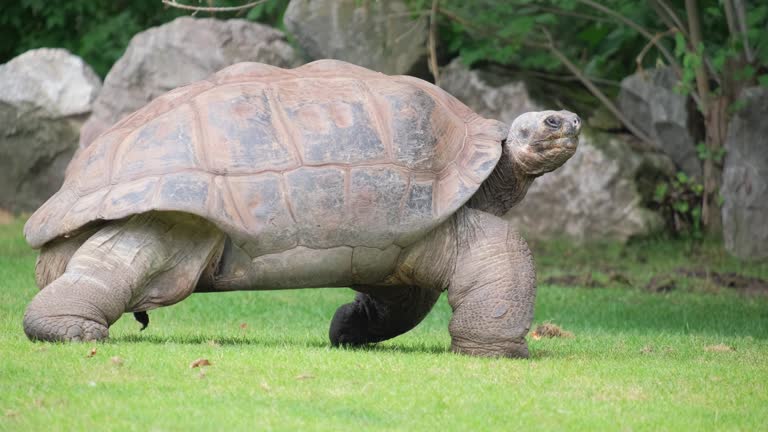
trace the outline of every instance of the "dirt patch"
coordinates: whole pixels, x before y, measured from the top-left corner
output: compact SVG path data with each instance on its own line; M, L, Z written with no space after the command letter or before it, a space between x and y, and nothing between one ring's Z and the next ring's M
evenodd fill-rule
M633 286L627 275L617 271L610 271L598 278L591 273L581 274L568 274L549 277L543 280L543 284L565 286L571 287L574 286L592 288L601 288L610 285L620 285Z
M703 349L708 352L731 352L736 350L732 347L721 343L716 345L707 346Z
M678 268L670 272L654 276L646 286L646 289L655 292L668 292L678 288L680 281L684 279L698 279L710 287L713 286L718 289L732 289L742 294L749 295L768 295L768 281L759 278L747 276L731 272L727 273L723 273L699 269Z
M531 335L534 339L549 338L571 338L575 336L572 332L564 330L557 325L549 322L547 322L537 326Z

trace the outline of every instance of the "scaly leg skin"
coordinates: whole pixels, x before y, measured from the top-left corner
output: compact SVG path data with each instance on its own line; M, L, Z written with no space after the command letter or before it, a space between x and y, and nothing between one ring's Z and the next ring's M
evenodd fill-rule
M94 234L79 247L67 264L64 272L38 293L27 308L24 318L24 331L30 339L49 341L86 341L107 339L109 328L124 312L146 310L180 301L191 294L201 273L223 244L223 234L211 224L199 217L176 213L147 213L109 223ZM57 272L38 269L38 274L51 274Z
M452 340L451 347L454 352L480 356L498 356L528 358L529 354L525 337L529 330L533 318L536 287L534 263L529 249L524 239L502 219L486 213L478 212L474 216L481 228L468 238L468 247L459 249L455 271L448 290L448 300L453 310L453 315L449 328Z
M479 356L498 356L527 358L529 354L525 338L532 321L536 287L533 261L526 242L501 218L478 210L464 208L420 242L405 250L398 265L397 278L419 286L448 290L448 300L454 312L449 327L452 341L451 348L454 352Z
M343 345L356 346L383 341L395 337L408 331L418 325L433 307L440 295L440 291L409 286L369 287L358 286L353 288L358 291L354 302L343 305L337 309L332 320L329 333L330 339L333 346Z
M89 229L70 237L57 239L43 246L38 256L35 269L35 280L39 289L43 289L64 274L67 265L76 251L99 229Z

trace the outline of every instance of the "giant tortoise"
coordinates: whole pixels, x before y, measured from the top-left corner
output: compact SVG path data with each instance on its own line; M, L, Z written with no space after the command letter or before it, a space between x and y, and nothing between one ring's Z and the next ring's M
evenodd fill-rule
M255 63L234 64L208 78L162 95L109 129L72 158L63 187L30 217L24 231L30 246L41 249L36 269L36 283L41 289L26 310L23 329L32 340L63 341L107 339L109 327L126 311L145 316L148 310L177 303L194 292L324 287L350 287L358 292L353 302L340 306L331 321L330 336L332 345L358 345L386 340L410 330L422 320L445 289L454 314L449 327L454 351L473 355L527 357L526 336L532 320L535 291L534 265L526 242L500 216L523 198L533 179L562 165L576 150L581 125L578 116L564 110L524 113L509 126L481 117L439 87L409 76L389 76L339 61L321 60L291 70Z

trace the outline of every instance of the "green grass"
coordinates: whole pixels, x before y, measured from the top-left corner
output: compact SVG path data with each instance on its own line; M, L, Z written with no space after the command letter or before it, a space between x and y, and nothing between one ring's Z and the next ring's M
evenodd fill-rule
M679 289L661 295L640 288L655 274L683 266L702 267L768 278L767 264L744 264L726 257L710 244L692 254L683 243L662 241L584 248L558 242L535 247L541 281L556 275L593 273L600 289L540 285L536 311L536 323L550 320L575 334L575 338L530 340L531 360L483 359L450 354L447 326L451 313L444 297L423 324L408 334L370 348L358 350L330 349L326 329L336 307L352 298L351 290L336 289L194 295L180 304L151 313L151 326L143 333L129 315L112 327L112 341L98 344L45 344L28 342L21 328L22 311L36 291L33 280L35 253L25 246L18 223L0 228L0 430L409 430L765 430L768 424L768 297L744 297L727 290L714 294L698 287L700 280L684 281ZM190 370L191 361L206 357L213 366ZM721 343L734 350L714 353L705 348ZM625 282L613 282L609 274L622 274Z

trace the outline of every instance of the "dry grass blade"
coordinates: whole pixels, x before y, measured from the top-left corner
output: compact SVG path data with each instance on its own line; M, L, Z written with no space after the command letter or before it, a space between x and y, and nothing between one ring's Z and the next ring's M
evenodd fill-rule
M203 358L199 358L191 363L189 367L194 368L206 366L210 366L213 364L207 359Z

